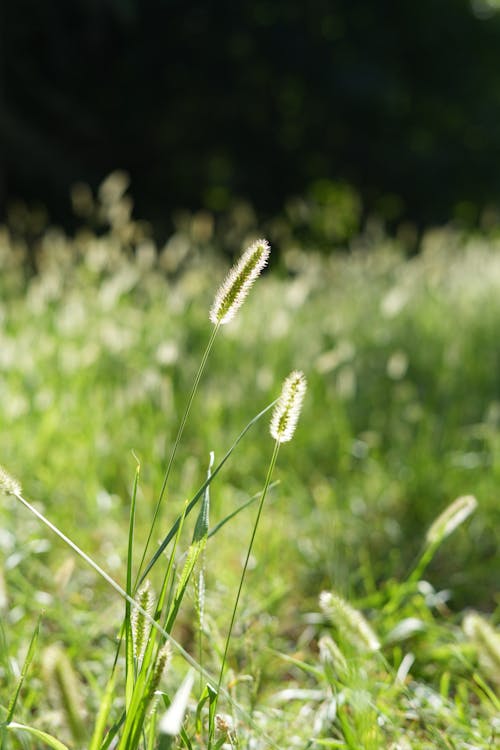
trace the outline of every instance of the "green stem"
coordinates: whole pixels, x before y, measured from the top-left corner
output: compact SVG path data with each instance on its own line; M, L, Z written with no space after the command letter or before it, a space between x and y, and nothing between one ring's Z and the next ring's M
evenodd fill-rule
M22 504L63 541L121 596L125 600L142 614L155 630L157 630L165 639L169 641L194 669L202 673L207 681L212 681L211 677L165 629L144 609L140 606L136 600L132 597L104 570L88 555L79 547L57 527L53 524L21 495L17 493L15 496Z
M403 600L411 593L415 590L415 586L421 578L432 559L436 551L439 546L439 542L426 545L418 558L406 580L401 582L391 598L384 607L384 611L387 615L391 615L399 609Z
M201 674L208 683L215 684L215 680L207 670L198 664L194 658L183 648L177 640L173 637L144 609L105 571L77 545L32 505L19 493L13 493L16 498L36 517L63 541L102 578L125 600L144 616L154 629L167 640L186 661L192 667ZM279 750L279 748L270 737L259 728L248 713L232 699L226 691L222 691L226 699L240 715L260 736L270 747ZM14 728L14 724L10 723L10 728Z
M172 451L169 460L158 500L154 512L152 521L144 549L138 570L136 585L137 587L144 562L156 523L160 507L163 500L173 463L194 399L209 356L219 329L220 324L216 324L213 329L199 367L190 393L185 411L179 427Z
M250 421L240 433L232 445L223 458L202 485L188 504L183 514L180 515L173 524L165 538L163 539L139 580L136 586L140 586L143 583L151 569L162 555L168 545L177 533L182 518L190 513L200 499L204 494L206 489L216 477L246 434L253 425L267 412L275 405L276 400L267 406Z
M419 558L413 570L407 579L407 583L414 583L418 582L434 556L439 545L439 543L428 543Z
M214 723L219 693L221 688L224 671L226 664L229 646L235 621L236 615L245 577L249 562L258 526L262 512L267 492L269 487L279 451L280 442L277 440L275 443L259 505L242 572L233 609L228 632L226 639L222 662L218 680L215 699L210 721L209 729L208 750L212 747L212 743L214 731Z

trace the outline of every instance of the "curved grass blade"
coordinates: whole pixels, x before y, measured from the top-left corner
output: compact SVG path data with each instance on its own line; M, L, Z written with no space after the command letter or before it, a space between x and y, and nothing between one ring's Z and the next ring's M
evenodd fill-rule
M129 596L133 597L135 593L132 588L132 575L133 553L137 492L140 473L140 463L134 453L137 464L135 474L130 508L127 559L126 586L126 591ZM126 600L125 603L125 643L126 665L126 706L130 704L131 696L133 691L134 673L133 640L132 636L131 613L131 604Z
M31 638L27 653L16 688L15 692L9 705L8 712L6 719L6 723L7 725L11 723L15 710L18 698L25 678L34 656L39 634L40 624L40 617Z
M195 526L192 542L187 552L186 558L168 615L165 626L166 632L171 632L186 590L188 584L197 562L205 548L208 536L209 522L210 495L209 486L207 486ZM207 477L210 477L212 464L214 459L214 455L212 452Z
M169 477L181 438L190 413L193 402L202 376L220 326L220 324L216 324L211 334L211 336L204 353L189 396L182 420L177 433L172 451L170 456L159 497L154 512L152 521L139 566L139 575L145 560L149 546L156 523L161 505L164 497ZM137 585L138 587L144 579L146 572Z
M106 727L108 724L113 702L115 683L115 670L114 667L106 687L105 692L103 696L97 716L94 730L90 745L89 746L89 750L100 750L106 731Z
M147 612L101 567L86 553L20 494L15 494L16 498L36 517L65 543L120 595L123 599L127 601L141 613L158 633L163 636L186 661L191 666L209 682L216 685L216 681L208 671L199 664L173 636L169 633ZM227 691L221 689L220 691L229 703L246 722L249 726L253 728L268 745L279 750L276 744L256 723L248 713L231 697ZM68 750L61 743L55 750ZM253 421L254 421L265 412L261 412ZM272 403L265 411L272 407Z
M276 399L259 413L249 422L238 436L223 458L203 484L189 503L184 514L179 515L168 533L159 546L157 550L151 559L136 586L141 585L166 548L177 532L181 519L183 515L187 516L195 506L203 495L206 489L217 475L245 435L254 424L276 404Z
M14 731L19 730L28 732L47 746L56 750L70 750L67 746L51 735L36 728L14 722L12 722L5 727L9 730Z
M239 506L233 511L220 521L208 534L208 538L210 538L216 534L220 529L241 512L254 503L259 499L261 495L261 491L259 491ZM269 485L269 490L273 489L280 484L280 480L276 480Z

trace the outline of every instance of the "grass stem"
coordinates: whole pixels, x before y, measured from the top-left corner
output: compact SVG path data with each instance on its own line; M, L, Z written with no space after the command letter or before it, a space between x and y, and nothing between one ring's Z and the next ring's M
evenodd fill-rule
M279 451L280 441L276 440L274 446L273 454L270 461L264 486L262 492L244 564L233 608L226 640L217 686L216 696L214 700L215 704L211 716L209 731L208 750L211 749L214 731L214 723L218 698L220 691L230 643L235 621L238 606L254 542L262 512L267 492L269 487Z
M220 326L220 323L213 327L211 335L195 377L185 410L175 440L168 463L159 497L154 512L152 521L139 566L137 576L135 588L139 585L141 572L149 547L158 516L161 504L163 500L173 464L184 430L202 376L216 337Z
M209 672L194 659L169 632L168 632L145 610L105 571L87 554L19 493L14 493L14 495L27 509L64 542L101 577L126 601L142 614L155 630L168 641L186 661L192 667L210 684L215 685L216 681ZM246 722L259 733L260 737L270 746L278 750L276 743L259 728L245 710L235 702L227 692L223 691L225 697Z

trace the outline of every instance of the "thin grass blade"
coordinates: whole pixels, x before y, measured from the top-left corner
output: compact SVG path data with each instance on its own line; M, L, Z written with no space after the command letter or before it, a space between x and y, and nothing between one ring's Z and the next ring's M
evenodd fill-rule
M97 716L94 730L88 750L100 750L106 731L106 727L109 723L109 717L111 712L113 701L116 678L115 668L114 668L107 683L105 691L101 701L99 710Z
M67 746L51 735L35 728L15 722L12 722L5 727L10 731L23 731L30 734L42 742L47 746L53 748L53 750L70 750Z
M229 514L211 529L208 535L209 539L215 535L224 526L231 520L244 510L257 501L261 495L261 491L259 491ZM273 489L280 484L280 480L276 480L269 485L269 490Z
M245 427L238 436L228 451L188 504L184 515L187 516L203 496L206 489L216 477L240 442L253 425L275 406L276 402L275 400L254 417ZM181 514L177 519L151 559L141 577L138 584L141 585L147 576L177 532L182 516Z
M132 580L133 550L135 522L136 504L139 476L140 476L140 464L136 457L137 464L134 479L129 518L128 546L127 553L126 591L129 596L133 597L134 594ZM134 659L133 642L131 622L131 606L128 600L125 600L125 654L126 676L126 686L125 690L126 698L126 705L129 705L133 689L134 675Z
M6 721L7 725L11 723L15 710L19 696L21 690L26 676L34 656L39 635L40 623L40 619L39 619L36 626L30 641L29 647L23 665L19 679L17 683L16 689L9 705Z

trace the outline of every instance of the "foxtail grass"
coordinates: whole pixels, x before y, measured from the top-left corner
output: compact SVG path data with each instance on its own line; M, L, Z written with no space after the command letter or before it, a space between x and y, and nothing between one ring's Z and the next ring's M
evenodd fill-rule
M423 550L409 578L409 582L414 582L418 581L430 563L441 544L460 526L474 513L477 508L478 503L475 497L471 495L466 495L458 498L445 508L433 522L429 528L426 535Z
M307 386L307 384L304 374L300 371L293 371L286 379L283 384L282 391L273 413L270 425L270 433L278 445L291 440L296 428Z
M479 665L489 679L498 686L500 686L500 632L491 625L486 618L475 612L468 612L465 617L462 625L464 632L476 648L477 652Z
M209 699L209 726L208 747L212 744L218 698L223 696L248 725L255 728L255 724L222 687L222 683L238 607L256 535L281 443L291 440L297 424L306 388L304 373L295 370L285 381L279 399L266 407L248 423L216 467L212 453L206 479L194 496L188 501L149 561L147 555L178 449L206 365L220 327L233 319L269 259L270 247L266 240L258 240L250 246L231 270L217 293L209 314L213 329L194 380L172 449L139 564L134 572L135 524L140 467L137 462L130 507L125 589L89 555L24 496L21 484L0 467L0 491L13 496L103 579L125 601L125 613L118 640L113 667L103 697L90 743L90 750L135 750L141 746L152 748L157 724L161 737L161 747L170 747L175 735L183 732L182 725L193 680L191 672L172 700L160 689L173 649L207 682L205 690L200 689L200 707ZM200 639L198 661L181 646L172 634L189 585L194 581L208 540L238 513L248 507L252 499L227 515L213 530L209 527L210 486L250 427L274 406L270 429L274 446L263 487L229 624L220 671L216 680L202 665L202 645ZM62 678L74 676L71 668L64 669L64 653L48 651L57 655L50 662L51 674L58 677L75 741L80 742L87 730L81 719L82 714L70 700L71 684ZM125 700L120 714L112 722L113 703L117 682L116 668L123 642L125 646ZM199 504L190 545L180 559L176 556L181 534L190 513ZM147 578L153 567L167 556L158 592L155 596ZM204 581L202 564L198 582L198 608L201 640L204 612ZM155 698L163 695L170 708L157 722L158 709ZM275 743L260 730L259 734L271 747ZM13 726L14 702L9 713L9 724ZM50 738L53 747L62 748L57 739Z
M126 589L122 588L100 565L23 496L20 484L2 468L0 476L0 490L13 496L72 550L116 591L125 600L125 617L116 652L115 661L96 721L90 745L91 750L103 750L114 745L119 750L136 750L144 736L147 716L159 687L172 647L196 670L209 686L214 686L217 681L172 637L172 631L187 589L209 537L215 533L239 511L233 511L210 533L209 522L210 485L252 425L276 404L270 404L251 420L242 431L218 465L214 468L212 455L206 480L175 522L141 577L138 572L135 579L143 587L138 590L133 583L133 555L136 501L140 472L139 464L135 474L130 512L126 583ZM116 681L115 671L121 644L124 634L126 674L125 707L120 716L109 729ZM184 557L184 563L176 581L175 560L177 546L186 518L200 500L201 504L194 528L192 541ZM159 594L156 598L144 577L163 554L169 542L173 541ZM222 669L217 691L212 687L208 688L214 716L216 702L213 697L223 694L236 712L243 716L248 725L255 726L252 718L234 702L221 685ZM280 442L276 440L275 449L262 495L258 513L259 518L269 485ZM153 738L156 719L149 721L149 737ZM51 738L52 746L61 750L62 746L56 738ZM74 733L79 739L84 729L80 723ZM72 712L72 724L76 727L78 713ZM246 568L256 530L256 524L247 559ZM274 747L273 741L267 738L267 743ZM230 628L234 625L235 608ZM27 728L36 735L37 729ZM15 726L11 720L10 729ZM242 580L237 599L241 592ZM242 509L249 504L244 502Z
M138 580L140 575L151 541L179 445L203 374L218 333L221 326L231 321L241 307L251 288L266 265L270 254L270 244L262 238L250 245L230 271L217 292L212 306L209 313L209 317L214 326L195 377L170 455L159 496L154 511L150 528L144 547L138 571Z
M0 492L9 495L17 496L22 493L22 488L20 483L0 465Z
M218 698L220 692L230 644L239 603L247 570L266 497L269 488L276 463L281 443L289 441L293 436L300 414L307 386L307 382L303 373L299 371L293 371L284 382L281 392L274 409L270 424L270 433L275 442L259 503L237 591L226 638L215 698L210 719L208 750L212 747Z
M109 746L112 738L120 736L120 741L116 746L118 750L135 750L139 745L148 708L159 685L163 672L170 657L171 648L181 655L190 666L204 678L208 685L216 685L216 679L189 654L170 633L181 600L194 565L189 555L180 579L176 587L176 595L168 610L165 623L159 622L164 600L164 591L160 596L153 616L149 611L150 605L141 594L140 601L131 596L97 563L21 494L21 485L3 470L3 476L7 478L1 489L14 497L71 549L118 593L143 622L149 625L150 631L145 650L127 705L127 710L111 729L107 730L108 741L103 735L112 705L112 693L115 682L114 668L110 678L104 700L96 720L96 726L90 748L104 750ZM26 731L44 741L57 750L67 750L66 746L54 737L35 728L12 721L2 727L10 731ZM253 727L270 747L277 748L272 739L259 729L250 715L219 686L219 690L233 708L249 726ZM207 526L198 519L192 544L197 544L207 537ZM13 715L22 682L20 682L9 712L9 718ZM157 634L163 644L156 646L156 636L152 638L151 633ZM177 530L176 540L182 527L181 523ZM186 572L186 565L190 567L189 576ZM26 663L26 671L33 654ZM30 652L34 650L35 639ZM201 516L205 513L202 507Z
M233 319L240 308L256 280L267 264L270 253L270 244L264 239L259 239L249 246L239 260L230 271L217 292L209 314L210 321L217 327L228 323Z
M475 497L471 495L466 495L458 498L447 507L435 520L429 528L426 535L426 541L429 546L439 545L443 541L471 515L477 508L478 503Z
M319 601L321 610L332 622L337 628L343 640L350 642L354 647L360 649L370 652L374 652L380 649L380 642L374 631L366 619L361 612L353 607L345 600L334 592L329 591L325 591L320 594Z

